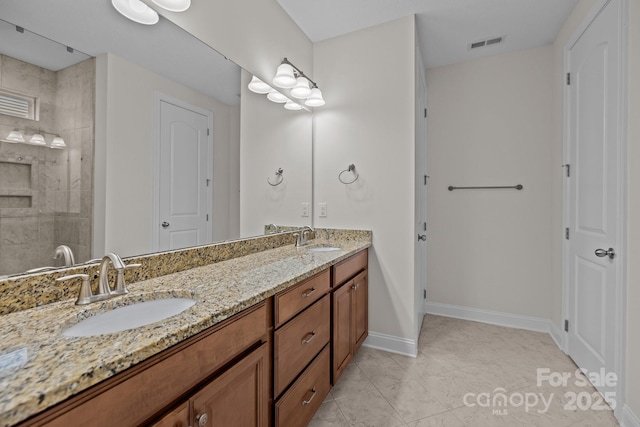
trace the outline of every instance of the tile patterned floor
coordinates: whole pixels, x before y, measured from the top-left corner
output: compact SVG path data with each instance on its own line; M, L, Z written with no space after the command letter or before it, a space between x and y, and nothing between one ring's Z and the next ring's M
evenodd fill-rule
M555 344L548 334L538 333L437 316L426 316L419 339L419 354L416 359L364 347L357 354L310 423L309 427L466 427L500 426L513 427L525 426L548 427L612 427L618 424L607 406L601 410L594 410L593 387L579 385L580 379L574 376L576 366ZM548 368L550 373L572 373L566 386L554 386L545 380L538 386L537 368ZM582 400L576 401L573 396L580 396Z

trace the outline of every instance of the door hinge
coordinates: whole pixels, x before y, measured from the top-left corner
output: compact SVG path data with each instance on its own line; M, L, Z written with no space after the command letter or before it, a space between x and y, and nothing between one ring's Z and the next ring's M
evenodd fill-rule
M566 84L569 85L571 84L571 74L569 73L567 73L566 78Z
M569 164L563 164L565 165L561 165L566 168L566 176L569 177L570 177L571 165Z
M427 224L425 221L423 224L423 231L427 231Z
M424 185L427 185L428 178L430 178L430 176L428 175L424 175Z
M206 214L206 220L208 223L209 219L209 214Z
M207 128L207 136L211 135L210 134L210 130L211 129Z
M425 107L424 112L424 116L426 119L427 115L427 110Z
M423 298L426 299L427 297L426 289L424 289L423 292Z
M570 239L570 229L567 227L565 230L565 239L568 240Z
M564 330L565 332L569 332L569 323L568 319L565 319L564 326Z
M211 180L210 179L206 179L206 185L208 188Z

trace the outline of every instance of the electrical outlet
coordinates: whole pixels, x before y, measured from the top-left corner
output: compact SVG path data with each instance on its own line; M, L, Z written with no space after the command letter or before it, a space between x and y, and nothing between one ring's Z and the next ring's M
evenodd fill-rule
M302 203L301 206L301 217L309 217L309 203Z
M319 203L319 217L327 217L327 203Z

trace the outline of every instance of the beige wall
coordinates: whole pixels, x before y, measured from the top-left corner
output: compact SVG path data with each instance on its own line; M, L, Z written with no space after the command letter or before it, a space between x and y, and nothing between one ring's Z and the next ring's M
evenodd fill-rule
M640 336L637 332L640 321L640 312L638 308L640 304L640 168L637 163L640 159L640 123L638 119L640 115L640 2L636 0L629 0L629 15L628 78L629 82L628 91L629 108L628 113L628 214L628 248L627 263L628 267L627 286L627 317L626 394L626 403L635 416L640 418L640 350Z
M439 303L544 318L550 317L550 248L552 237L550 218L550 175L561 173L559 165L552 162L550 157L552 88L552 48L549 46L500 55L427 70L429 120L428 135L428 170L431 178L428 199L429 238L428 243L428 302ZM502 186L523 184L524 190L464 190L448 191L447 186Z
M414 315L414 149L414 58L414 18L408 17L314 44L314 74L321 83L328 104L314 114L314 225L318 227L373 229L373 247L370 252L369 267L369 326L371 334L384 334L411 340L415 340ZM338 174L351 163L355 164L359 177L357 182L348 186L338 182ZM318 217L317 203L327 203L327 218Z
M306 217L301 216L301 203L307 203L311 212L312 194L312 114L306 111L288 111L280 104L275 104L267 99L265 95L253 93L246 88L252 76L248 72L243 72L242 84L240 160L241 179L240 184L240 235L245 236L264 234L264 225L271 224L300 227L311 224L311 213ZM267 178L273 183L280 179L275 176L275 171L280 168L284 170L282 183L274 187L267 183Z
M312 72L313 62L312 44L303 32L280 6L276 0L194 1L188 11L181 13L168 12L155 6L150 0L144 1L165 16L245 69L266 81L271 79L282 59L286 57L313 78Z
M154 158L153 138L154 130L154 97L157 92L179 99L213 113L213 190L214 206L219 209L213 220L213 240L219 240L237 236L228 236L230 218L235 216L228 211L232 179L229 174L233 168L229 159L233 155L232 124L238 122L232 115L239 112L237 108L227 106L213 99L151 72L112 54L98 57L96 147L96 212L100 203L106 208L103 220L97 214L94 220L95 255L114 251L123 257L152 251L153 176Z

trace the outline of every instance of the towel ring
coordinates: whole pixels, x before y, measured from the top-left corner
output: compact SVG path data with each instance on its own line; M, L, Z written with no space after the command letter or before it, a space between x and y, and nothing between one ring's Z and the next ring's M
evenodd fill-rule
M276 186L280 185L283 181L283 170L282 168L278 168L275 173L276 177L280 179L275 183L272 183L267 177L267 180L268 184L272 186Z
M357 181L360 175L356 172L354 164L350 164L347 169L346 169L339 173L339 174L338 178L341 183L346 184L346 185L351 184ZM354 180L349 181L345 181L342 179L342 175L347 172L353 172L355 176Z

